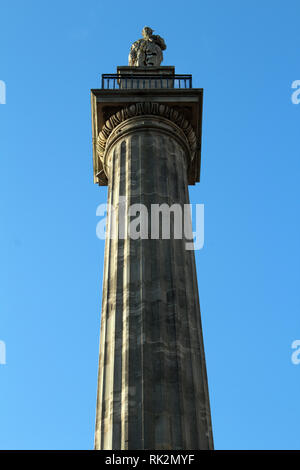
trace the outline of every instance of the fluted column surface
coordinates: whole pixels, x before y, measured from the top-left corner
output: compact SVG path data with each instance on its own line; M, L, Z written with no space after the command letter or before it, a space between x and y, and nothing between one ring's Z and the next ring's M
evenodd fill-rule
M113 228L113 218L110 212L107 222L101 326L99 370L95 445L96 449L206 449L213 448L207 381L194 253L185 249L185 239L173 239L171 218L171 238L164 240L120 238L110 239L110 232ZM126 198L126 208L133 204L142 203L150 210L151 204L188 204L187 165L188 157L186 148L170 131L160 131L150 126L149 122L130 133L130 126L124 134L118 132L113 138L106 157L106 168L109 183L108 203L114 205L116 212L116 231L121 221L122 213L119 204L121 195ZM151 225L149 220L149 236L151 232Z

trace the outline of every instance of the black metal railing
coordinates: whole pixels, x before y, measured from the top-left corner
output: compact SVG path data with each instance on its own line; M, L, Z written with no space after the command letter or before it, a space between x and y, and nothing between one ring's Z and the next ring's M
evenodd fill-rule
M154 89L152 88L161 89L159 88L181 89L192 88L192 75L183 75L173 74L175 75L159 74L154 75L148 74L129 74L102 74L102 78L101 85L102 89Z

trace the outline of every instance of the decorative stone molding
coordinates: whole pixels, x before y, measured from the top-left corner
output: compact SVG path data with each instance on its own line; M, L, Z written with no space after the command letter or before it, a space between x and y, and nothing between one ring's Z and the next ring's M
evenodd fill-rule
M127 143L130 148L132 148L132 144L131 140L133 136L141 136L141 141L145 140L156 149L158 160L163 158L162 152L166 152L164 146L166 142L177 144L177 153L182 155L185 161L186 172L190 164L190 151L188 141L183 131L172 121L163 117L159 117L151 115L142 115L126 119L113 129L107 140L102 163L104 172L108 180L111 180L112 160L117 154L113 151L119 143ZM145 151L145 147L139 146L141 152ZM166 140L160 140L163 135ZM148 138L150 135L150 142Z
M140 103L136 103L124 108L111 116L106 122L102 128L97 140L97 152L100 159L103 162L107 141L113 130L120 124L128 119L139 116L158 116L169 120L173 123L177 125L184 134L187 140L189 148L191 162L194 159L197 148L197 138L193 128L189 121L185 119L184 115L180 113L176 110L166 105L154 102L144 102Z

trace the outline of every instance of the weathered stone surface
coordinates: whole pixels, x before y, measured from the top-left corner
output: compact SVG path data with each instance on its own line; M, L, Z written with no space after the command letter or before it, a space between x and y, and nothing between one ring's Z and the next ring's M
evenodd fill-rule
M160 66L163 59L162 51L166 49L166 45L163 39L158 35L153 35L153 30L149 27L145 26L142 31L143 38L136 41L132 44L128 59L129 66L145 67L150 66Z
M197 148L195 157L190 165L188 169L188 183L192 185L200 181L201 151L201 144L203 96L203 89L174 89L167 88L154 89L122 89L114 90L94 89L91 91L92 113L93 153L94 181L97 184L106 186L108 183L97 149L98 136L107 120L118 111L133 104L142 103L159 103L175 109L190 123L195 133L197 141ZM170 74L175 72L174 67L157 67L155 72L158 76L162 74ZM133 73L128 66L124 72L124 67L117 67L122 74L129 74ZM149 73L153 74L154 71L149 66ZM140 68L135 68L137 75Z
M174 80L172 75L175 75L175 66L141 66L137 67L131 66L117 66L117 73L121 76L118 82L120 90L128 90L133 89L137 90L148 89L174 89Z
M179 128L181 133L183 133L187 141L189 159L192 163L197 149L197 137L189 121L184 118L186 117L174 108L155 102L141 102L130 105L132 106L122 108L121 110L114 114L107 120L98 136L97 143L97 149L99 157L102 161L105 172L104 156L108 138L115 128L128 119L137 117L138 116L147 116L152 115L166 118L174 123L177 127L172 127L171 132L177 133ZM122 132L121 128L116 131L120 134ZM159 121L160 125L164 121ZM158 121L152 121L156 123Z
M213 443L206 371L194 253L185 249L185 239L136 239L109 239L113 219L109 213L107 224L108 236L106 241L101 329L95 449L212 449ZM150 209L151 204L189 204L187 173L187 167L190 157L188 142L183 131L176 123L158 115L134 115L121 123L108 135L103 159L109 184L108 201L117 209L116 228L120 225L123 209L119 203L121 195L126 197L126 208L135 203L143 203Z

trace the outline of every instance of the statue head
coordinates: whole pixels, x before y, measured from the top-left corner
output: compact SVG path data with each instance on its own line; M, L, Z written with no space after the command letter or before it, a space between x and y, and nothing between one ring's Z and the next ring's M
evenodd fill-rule
M144 39L147 39L151 37L154 30L151 28L147 26L145 26L142 31L142 36L143 34Z

